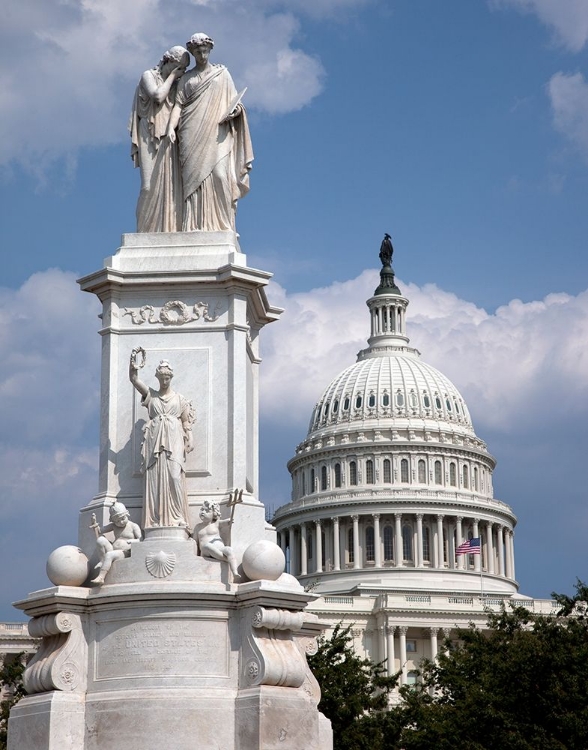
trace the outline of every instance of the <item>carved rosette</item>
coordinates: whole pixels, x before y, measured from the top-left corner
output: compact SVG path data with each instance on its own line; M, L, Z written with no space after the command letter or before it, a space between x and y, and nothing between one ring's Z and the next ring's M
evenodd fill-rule
M35 638L43 637L41 646L25 670L24 677L25 690L30 694L55 690L77 692L85 692L87 679L87 647L80 616L70 613L61 612L56 614L46 615L34 619L29 622L29 634Z

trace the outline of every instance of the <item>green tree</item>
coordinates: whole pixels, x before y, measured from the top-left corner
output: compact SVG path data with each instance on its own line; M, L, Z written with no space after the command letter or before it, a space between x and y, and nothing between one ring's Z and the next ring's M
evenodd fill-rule
M25 667L23 661L24 654L19 654L15 659L5 663L0 670L0 688L7 690L8 694L0 703L0 750L6 750L7 744L8 719L11 708L25 695L23 684L23 676Z
M394 747L401 728L396 722L397 716L387 711L389 693L397 683L398 675L387 676L384 666L359 657L353 649L350 628L338 624L330 638L320 637L317 653L309 658L309 664L321 688L321 701L318 709L331 720L334 734L334 746L336 750L389 750Z
M472 750L586 750L588 746L588 621L586 607L588 588L578 581L575 597L553 594L561 609L552 616L536 616L521 606L488 615L488 631L472 627L459 631L457 642L447 642L436 663L423 664L421 684L414 689L400 688L405 703L394 710L403 729L400 746L406 750L450 750L460 746Z

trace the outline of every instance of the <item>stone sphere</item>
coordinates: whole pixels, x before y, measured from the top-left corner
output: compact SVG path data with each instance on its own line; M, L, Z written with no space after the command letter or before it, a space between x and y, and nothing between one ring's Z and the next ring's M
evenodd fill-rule
M89 561L83 551L76 546L70 545L65 545L54 550L50 555L47 561L46 570L48 577L53 584L57 586L61 585L68 586L81 586L85 581L88 575L89 569Z
M242 565L244 572L250 580L277 580L284 571L286 562L284 553L278 545L268 540L260 540L248 546L243 554Z

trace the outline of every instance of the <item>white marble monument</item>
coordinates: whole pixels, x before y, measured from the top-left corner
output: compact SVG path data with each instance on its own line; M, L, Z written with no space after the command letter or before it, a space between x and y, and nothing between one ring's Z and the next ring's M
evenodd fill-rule
M51 554L47 571L53 586L34 592L15 605L31 617L29 632L43 643L24 674L28 695L11 710L8 750L109 750L123 745L131 750L188 750L197 747L249 750L327 750L333 746L330 724L317 710L320 692L305 660L323 626L304 607L315 598L284 572L285 559L258 496L258 398L259 334L263 326L277 319L281 311L269 304L264 289L271 274L248 267L233 228L125 234L121 246L99 271L80 280L81 288L101 299L102 373L99 491L80 511L78 547L62 547ZM234 158L245 123L243 105L231 99L224 118L214 120L221 135L229 126L233 145L220 160ZM198 63L184 81L208 81L211 39L199 33L188 44ZM187 213L193 218L217 194L217 174L211 174L209 183L192 199ZM194 136L194 112L188 129L181 109L177 137L181 151ZM222 68L204 89L212 96L213 82L229 90L226 69ZM238 191L233 193L232 222Z

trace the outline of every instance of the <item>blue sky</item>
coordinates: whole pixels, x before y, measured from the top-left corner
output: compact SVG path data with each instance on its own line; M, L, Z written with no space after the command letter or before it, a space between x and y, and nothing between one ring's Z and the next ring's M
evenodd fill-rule
M28 0L9 7L1 33L0 74L4 95L0 134L0 238L3 255L0 301L2 368L0 387L6 410L0 442L0 565L11 573L0 581L0 619L16 619L9 602L45 585L44 562L53 547L76 541L77 512L96 492L99 349L97 302L77 289L75 277L97 270L118 245L121 232L133 231L139 177L130 160L126 124L134 88L143 70L154 65L164 50L202 29L215 38L214 61L227 63L239 88L245 86L255 153L251 192L239 205L238 228L250 264L275 273L271 300L287 308L282 321L266 329L263 343L261 499L274 508L289 498L289 478L284 465L305 433L312 405L333 376L351 362L369 334L365 299L373 291L379 244L385 230L392 234L399 282L410 299L408 332L426 360L448 374L466 398L477 430L499 462L494 476L496 497L511 504L519 518L516 536L517 574L523 593L539 596L570 589L576 576L586 578L584 544L588 527L584 476L588 406L588 210L588 2L581 0L266 0L244 3L233 0L137 0L122 5L118 0Z

